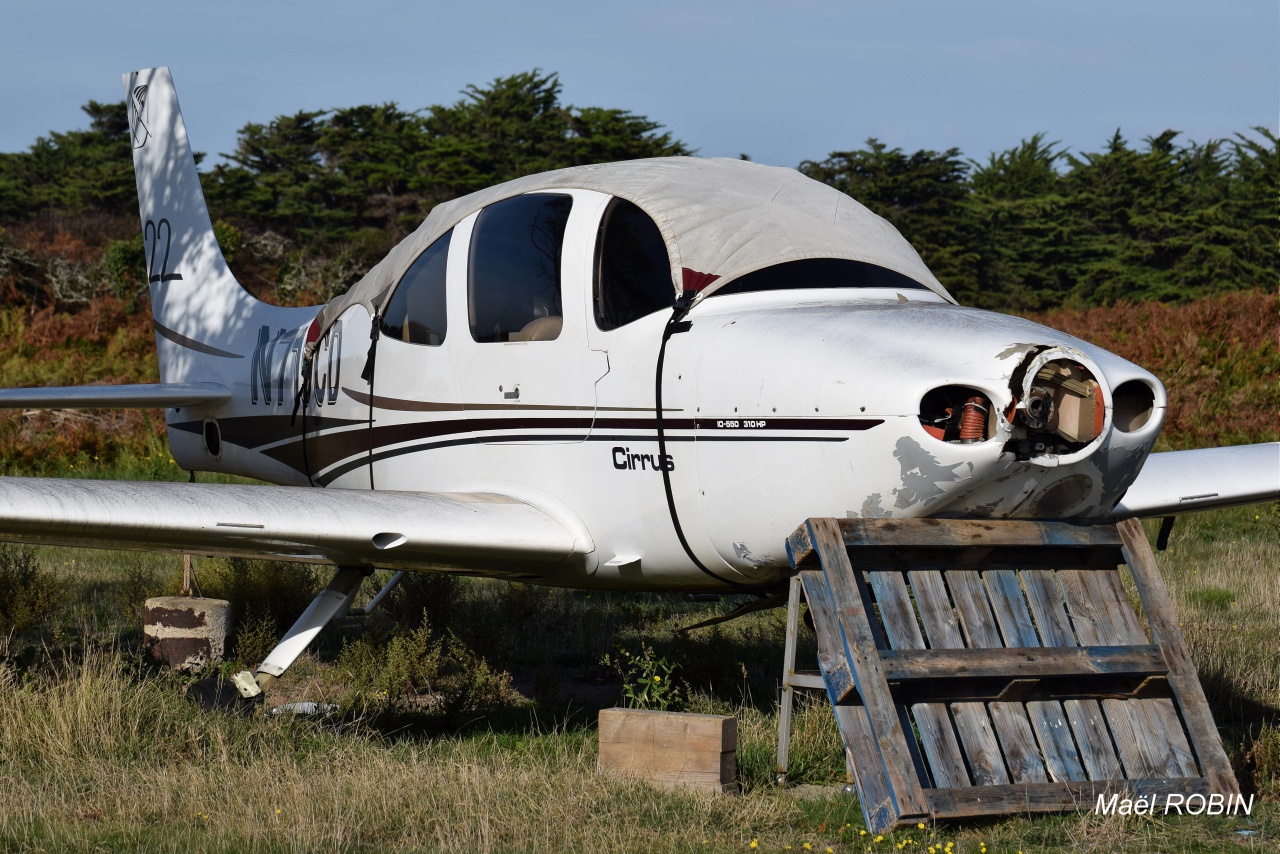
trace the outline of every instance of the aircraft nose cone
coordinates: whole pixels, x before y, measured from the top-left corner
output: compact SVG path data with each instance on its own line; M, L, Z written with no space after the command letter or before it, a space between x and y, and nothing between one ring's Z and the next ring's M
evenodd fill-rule
M865 515L957 514L971 516L1038 518L1072 518L1105 515L1135 478L1159 431L1165 397L1159 381L1136 365L1078 339L1025 320L947 305L912 313L911 306L884 320L872 334L878 338L916 328L898 349L897 381L880 383L891 388L884 411L913 414L918 427L902 431L894 451L899 484L862 508Z
M694 321L694 335L676 346L696 345L698 376L696 404L700 412L730 413L778 428L784 411L798 424L855 425L860 432L830 446L842 464L828 470L845 481L849 512L866 517L953 514L980 517L1075 517L1107 514L1136 476L1158 433L1165 398L1158 380L1134 364L1079 339L1025 319L942 303L871 301L864 303L815 303L709 314ZM744 365L760 364L766 351L768 370L744 371Z
M920 398L919 423L930 439L921 443L926 450L948 460L968 459L973 466L968 485L959 487L945 511L976 515L1058 518L1102 515L1109 511L1138 472L1157 435L1163 407L1163 390L1153 376L1107 352L1051 339L1046 343L1020 347L1013 367L997 382L991 382L991 360L976 359L972 383L956 382L936 385ZM997 362L1008 355L1001 350Z

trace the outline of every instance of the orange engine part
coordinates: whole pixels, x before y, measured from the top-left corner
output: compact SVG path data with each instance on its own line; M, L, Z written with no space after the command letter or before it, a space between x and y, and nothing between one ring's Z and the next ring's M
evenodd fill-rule
M961 441L980 441L985 438L987 415L987 403L984 397L974 396L966 401L961 418L959 437Z
M1103 428L1105 409L1105 405L1101 385L1094 384L1094 395L1095 403L1093 425L1093 439L1101 434Z

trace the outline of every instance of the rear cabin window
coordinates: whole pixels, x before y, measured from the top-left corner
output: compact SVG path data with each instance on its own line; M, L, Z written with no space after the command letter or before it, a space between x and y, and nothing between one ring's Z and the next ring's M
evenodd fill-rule
M603 217L597 243L596 271L594 289L594 312L597 325L601 330L612 330L652 313L672 306L675 295L665 243L657 226L638 206L626 200L614 199Z
M468 291L471 334L476 342L537 341L557 339L562 326L561 257L565 230L573 199L564 194L532 194L508 199L492 204L480 212L475 224L470 247Z
M437 347L443 342L446 332L446 264L452 231L436 240L417 258L401 279L382 313L381 334L408 343Z
M716 290L710 296L777 290L820 288L879 288L928 290L925 286L904 275L870 263L845 259L813 258L782 263L746 274Z

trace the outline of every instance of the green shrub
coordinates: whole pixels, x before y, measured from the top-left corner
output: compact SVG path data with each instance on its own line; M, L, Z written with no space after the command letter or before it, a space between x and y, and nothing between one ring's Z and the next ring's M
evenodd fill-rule
M394 634L386 644L382 674L382 687L388 696L397 698L430 689L439 676L442 660L441 644L433 641L430 624L424 618L417 629Z
M247 666L253 666L261 663L278 643L282 634L274 618L268 613L260 612L250 618L239 620L233 636L233 648L237 661Z
M311 602L321 585L320 571L308 565L275 561L227 558L200 561L197 568L197 581L204 595L227 600L232 606L231 634L235 639L235 655L240 661L261 660L252 656L267 653L259 648L269 635L273 646ZM242 639L252 648L243 650L239 647Z
M454 720L476 716L510 705L518 699L509 673L492 668L483 658L471 650L450 632L444 648L444 658L438 691L442 710L447 717Z
M34 549L29 546L0 543L0 634L24 635L33 631L47 622L63 603L64 587L52 572L47 571L37 562Z
M424 622L440 627L447 625L450 612L457 600L459 592L459 579L449 574L409 572L396 586L379 607L379 611L387 618L402 627L416 627Z
M140 625L144 622L145 603L147 599L172 593L176 593L179 586L175 573L171 572L168 578L152 566L135 558L126 563L120 575L116 588L122 612L127 615L129 622L134 625Z
M495 669L451 633L443 638L434 638L425 615L416 629L408 630L396 629L385 635L371 630L357 639L345 641L337 662L337 671L348 692L342 703L348 706L405 709L417 705L454 720L486 713L510 704L517 699L509 674Z
M244 232L240 228L218 219L213 225L214 236L225 259L229 262L234 262L236 258L244 247L246 240Z
M103 258L103 271L110 289L118 297L126 299L134 298L148 287L145 248L141 233L129 239L114 241L107 246Z
M410 631L396 630L387 635L372 630L353 640L345 640L337 662L337 669L349 693L348 701L362 706L372 702L398 705L407 697L432 689L439 673L442 656L442 643L433 639L429 623L423 620L419 627Z
M678 685L674 676L679 667L663 656L656 654L653 647L641 641L639 652L633 652L622 647L616 648L616 656L605 655L601 660L602 664L615 670L623 681L622 691L624 704L628 708L678 711L686 705L688 695L687 686Z

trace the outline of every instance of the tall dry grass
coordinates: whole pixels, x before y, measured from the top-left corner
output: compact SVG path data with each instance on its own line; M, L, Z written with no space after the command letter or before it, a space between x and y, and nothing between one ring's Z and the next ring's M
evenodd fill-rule
M1280 505L1273 504L1186 515L1176 522L1168 550L1157 555L1161 571L1176 605L1179 621L1208 696L1216 707L1220 727L1240 723L1262 723L1269 709L1272 723L1280 723ZM1157 522L1147 522L1149 536L1154 541Z
M744 851L753 838L764 851L804 850L863 851L925 850L928 841L954 841L953 851L1126 851L1264 850L1280 829L1280 737L1275 730L1280 619L1274 574L1280 562L1280 514L1245 508L1183 519L1159 561L1244 783L1258 783L1264 796L1250 818L1135 819L1084 814L1010 819L966 826L905 830L878 843L860 837L857 804L836 794L844 769L831 712L821 700L800 705L793 732L792 775L798 782L822 784L829 794L810 800L772 787L777 720L773 691L751 688L695 692L694 710L738 715L740 798L672 792L597 775L595 736L590 726L542 714L531 705L449 732L390 729L370 720L321 721L266 715L247 720L202 715L181 696L181 680L145 669L125 647L102 648L89 638L53 664L19 663L0 649L0 816L0 847L24 850L211 850ZM603 601L546 590L549 620L536 623L527 660L498 643L494 657L527 662L605 630L584 615L603 606L610 631L664 645L668 655L710 656L711 646L673 644L669 629L685 620L670 600L620 597ZM541 609L538 590L513 589L507 602L497 585L480 584L457 590L457 614L474 623L472 636L511 631L513 614ZM110 589L105 579L119 570L117 555L49 550L39 553L57 565L75 595ZM759 614L723 628L717 639L725 671L774 635L773 614ZM119 615L88 607L99 640L125 630ZM311 661L287 678L300 697L323 662Z
M339 728L292 717L266 715L247 721L200 714L160 678L137 678L120 653L95 653L68 664L60 675L26 684L9 671L0 698L0 806L5 845L34 848L144 847L150 850L586 850L677 850L715 839L717 847L768 831L785 829L802 817L794 799L768 790L744 799L666 791L597 774L595 740L584 730L532 731L515 738L494 733L417 740L388 738L352 722Z

